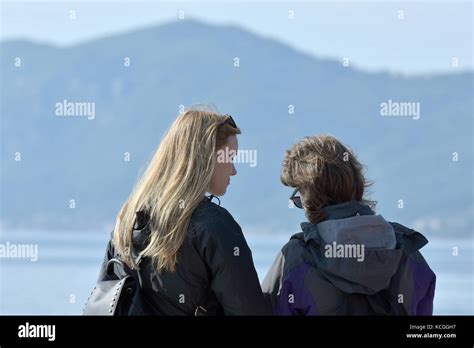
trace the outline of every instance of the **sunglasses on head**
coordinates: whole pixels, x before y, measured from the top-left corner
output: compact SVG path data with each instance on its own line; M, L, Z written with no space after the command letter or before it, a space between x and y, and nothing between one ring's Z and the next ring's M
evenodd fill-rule
M293 192L291 196L290 195L290 199L296 207L302 209L303 207L302 201L300 195L297 195L298 191L299 191L297 187Z
M234 128L238 128L234 120L231 115L226 114L222 116L225 116L226 118L226 120L219 126L221 127L227 124Z

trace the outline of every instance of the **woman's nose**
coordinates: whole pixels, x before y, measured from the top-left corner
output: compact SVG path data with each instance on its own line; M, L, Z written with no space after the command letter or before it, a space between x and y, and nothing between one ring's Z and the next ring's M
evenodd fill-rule
M232 164L232 171L231 176L235 176L237 173L237 171L234 164Z

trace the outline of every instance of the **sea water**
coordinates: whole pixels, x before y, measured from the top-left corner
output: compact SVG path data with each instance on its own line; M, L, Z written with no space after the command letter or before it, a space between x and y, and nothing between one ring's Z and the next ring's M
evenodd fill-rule
M37 247L36 257L0 257L0 314L26 314L41 315L56 314L74 315L81 314L85 302L95 284L105 252L106 245L110 236L110 231L95 232L83 231L52 232L39 230L25 231L3 231L0 236L0 244L20 248L25 245ZM434 314L451 315L474 314L473 288L473 239L452 240L444 239L433 240L421 250L423 255L437 276L437 282L434 307ZM291 234L260 232L254 228L244 228L253 232L244 234L251 249L260 282L262 281L280 249L288 240Z

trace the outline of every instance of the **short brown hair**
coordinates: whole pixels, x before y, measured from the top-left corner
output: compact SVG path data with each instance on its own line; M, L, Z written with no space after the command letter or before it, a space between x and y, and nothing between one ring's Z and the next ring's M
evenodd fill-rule
M291 147L286 153L283 163L281 182L286 186L298 188L304 197L303 204L307 217L311 223L317 223L325 220L325 215L321 209L328 205L342 203L353 200L360 201L373 206L375 202L363 198L365 189L373 183L366 181L363 172L363 167L351 150L334 137L329 135L318 135L305 138Z

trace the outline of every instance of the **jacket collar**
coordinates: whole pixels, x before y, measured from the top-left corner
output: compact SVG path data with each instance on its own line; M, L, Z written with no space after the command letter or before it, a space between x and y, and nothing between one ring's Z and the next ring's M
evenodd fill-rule
M342 203L328 206L322 208L322 210L326 216L326 220L342 219L354 216L358 214L361 215L374 215L375 213L369 206L355 200Z
M334 220L343 219L358 215L374 215L375 213L369 206L355 200L333 205L331 205L321 208L326 217L325 220ZM311 239L321 242L322 240L316 225L308 222L301 223L301 227L304 233L304 237L306 242Z
M343 219L358 215L375 215L375 212L368 206L354 200L339 204L327 206L321 209L326 215L326 219L323 221L332 220ZM428 243L428 240L420 233L398 223L390 222L395 231L395 233L397 248L403 248L408 254L420 249ZM324 241L319 232L317 225L307 222L302 222L301 226L306 244L310 240L314 240L320 244L324 244Z

